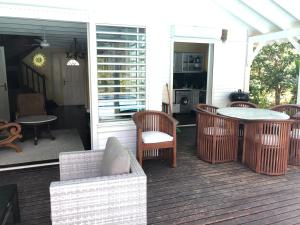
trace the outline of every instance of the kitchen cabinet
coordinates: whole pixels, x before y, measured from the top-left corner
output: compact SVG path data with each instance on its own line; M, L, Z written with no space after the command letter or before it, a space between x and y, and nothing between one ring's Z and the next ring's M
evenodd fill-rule
M174 73L198 73L203 71L204 61L204 55L199 53L175 53L174 58Z

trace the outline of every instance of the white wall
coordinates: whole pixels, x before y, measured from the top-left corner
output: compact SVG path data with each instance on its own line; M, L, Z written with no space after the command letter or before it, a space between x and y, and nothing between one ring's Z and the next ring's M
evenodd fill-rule
M189 1L189 3L182 4L161 2L162 5L156 5L156 7L149 3L138 10L136 8L129 6L124 2L113 15L107 11L95 15L95 21L100 24L133 25L140 25L146 27L147 39L147 56L146 60L147 70L147 109L161 110L161 105L165 91L165 84L168 83L172 94L172 84L171 80L172 68L171 69L173 51L171 45L173 44L172 39L171 28L175 26L201 27L208 28L206 27L218 28L220 35L213 40L208 40L215 43L215 59L213 69L213 85L212 104L219 106L225 106L228 102L228 92L235 91L240 88L243 89L244 81L244 66L246 54L246 41L247 33L242 29L234 24L228 25L227 19L220 19L221 14L217 11L213 11L210 7L209 3L205 2ZM94 144L93 148L103 148L107 136L116 136L120 138L122 142L133 149L135 149L135 138L136 132L135 127L131 122L123 125L115 124L110 124L109 130L102 124L98 125L97 134L98 132L97 140ZM220 40L223 23L225 23L224 27L229 27L233 30L228 30L228 40L224 43ZM204 39L208 37L204 36L192 37L196 40L197 38ZM104 4L110 9L108 1ZM163 10L169 8L171 10Z
M244 87L244 68L246 53L246 32L242 30L238 21L234 21L230 18L211 1L207 1L188 0L184 2L178 0L170 1L159 1L161 2L142 0L122 1L118 0L102 1L94 1L88 0L84 2L84 10L81 10L82 4L72 1L72 7L76 10L67 10L69 1L62 3L59 1L40 1L32 0L27 2L28 6L20 6L4 5L0 3L0 14L4 16L18 15L20 17L24 17L87 22L94 27L94 23L112 25L138 25L146 27L147 57L146 55L147 65L146 69L147 75L147 108L159 110L161 109L163 87L166 83L170 84L172 51L171 44L171 28L173 25L178 26L194 26L207 28L217 28L221 31L222 28L229 28L229 37L227 43L222 43L218 37L213 40L215 47L213 73L213 90L212 103L218 106L223 106L227 104L228 93ZM107 136L118 136L124 144L135 150L135 127L131 121L126 123L113 123L101 124L98 122L97 101L97 91L96 72L95 29L90 27L89 39L90 89L92 121L92 148L97 149L104 147ZM22 2L19 0L14 0L13 2ZM60 3L61 5L63 9L59 9ZM200 36L192 38L203 38ZM36 8L31 7L36 4ZM47 3L47 7L42 6ZM236 33L233 32L237 29Z
M32 67L37 71L46 76L46 87L47 97L49 100L53 100L59 105L64 105L64 80L66 69L66 53L65 55L66 50L62 49L47 48L43 49L38 48L24 58L23 61L27 64ZM38 68L33 65L32 60L34 54L39 52L46 56L46 62L45 66ZM86 67L86 59L78 59L80 63L80 67L82 68L82 74L84 82L81 84L84 86L84 90L88 90L88 75ZM84 92L85 104L86 106L88 103L87 94L88 93Z
M214 60L212 86L212 104L219 107L223 107L229 105L229 95L230 93L239 89L244 89L244 76L246 61L246 50L247 48L246 41L241 38L240 40L232 39L227 40L225 43L219 42L215 44Z

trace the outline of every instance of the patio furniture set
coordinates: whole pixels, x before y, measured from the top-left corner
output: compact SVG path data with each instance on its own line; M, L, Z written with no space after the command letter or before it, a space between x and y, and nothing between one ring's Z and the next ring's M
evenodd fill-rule
M105 149L101 150L87 151L62 152L59 156L60 181L51 182L50 189L51 219L52 224L147 224L147 179L142 167L144 159L170 159L170 167L176 167L176 129L177 121L164 112L146 110L134 114L133 119L137 128L137 153L135 158L132 152L121 145L117 138L113 137L108 138ZM276 111L255 108L254 104L243 103L242 105L233 105L229 108L219 108L204 104L197 105L197 127L196 132L197 154L200 159L212 163L219 163L237 160L238 140L243 138L243 155L242 162L247 166L257 172L270 175L280 175L286 173L288 163L300 166L300 154L298 150L300 143L300 121L294 120L297 117L298 110L291 111L285 110L281 107ZM288 112L288 116L282 112Z
M197 154L200 159L212 163L216 163L232 161L236 161L238 154L238 147L242 148L242 163L258 173L270 175L281 175L286 173L288 163L292 165L300 166L300 120L296 120L300 110L300 106L294 105L283 105L268 109L259 109L255 104L246 102L234 102L228 107L219 109L213 106L202 104L197 105L197 134L196 138L197 148Z

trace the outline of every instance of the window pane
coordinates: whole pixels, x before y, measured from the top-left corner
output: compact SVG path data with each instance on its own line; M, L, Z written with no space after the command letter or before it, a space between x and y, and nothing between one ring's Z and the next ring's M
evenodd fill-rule
M131 71L145 71L145 66L127 65L98 65L98 68L97 69L102 71L109 70L116 70L116 71L120 70Z
M123 58L119 57L98 57L97 60L98 63L130 63L134 64L141 63L145 63L145 58L135 57L134 58L128 57Z
M143 48L145 47L145 43L127 42L110 42L102 41L98 41L97 43L97 47L102 48L132 48L134 49L139 48Z
M125 27L109 26L102 26L98 25L96 28L96 31L99 32L114 32L131 33L137 33L137 30L141 28L131 27ZM146 32L145 31L144 29L139 31L142 33Z
M103 34L97 33L96 36L97 39L103 39L116 40L120 40L137 41L145 41L145 35L124 34Z
M117 79L132 78L145 78L146 75L145 72L138 72L132 71L134 72L129 71L131 72L122 73L118 72L98 72L98 78L103 78L103 80L110 79Z
M99 56L108 55L112 56L116 55L127 56L145 56L145 51L137 50L112 50L98 49L97 51L97 55Z
M98 95L99 121L122 120L126 120L131 119L132 114L138 111L145 109L146 99L145 90L146 92L146 63L145 56L146 52L145 35L145 28L131 27L97 26L97 45Z

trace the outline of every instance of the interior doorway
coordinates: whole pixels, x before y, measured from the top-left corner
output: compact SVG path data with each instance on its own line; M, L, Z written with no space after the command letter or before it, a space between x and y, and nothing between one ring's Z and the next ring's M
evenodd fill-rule
M211 82L212 70L211 72L212 64L212 53L213 45L206 43L177 42L176 42L174 42L173 51L174 56L173 59L173 94L172 92L173 100L173 115L179 122L178 126L194 126L196 121L196 116L195 105L202 103L209 103L211 95Z
M8 18L0 17L0 65L0 100L5 99L5 104L0 105L0 118L13 122L22 117L33 120L36 126L32 126L25 123L21 124L23 139L14 141L23 151L19 154L9 148L4 147L0 149L0 170L4 170L54 164L58 163L59 152L90 149L91 143L89 119L89 100L87 38L88 30L87 23L82 22L59 21L19 18ZM42 115L56 116L57 119L45 125L41 119ZM27 96L29 95L42 96L41 102ZM78 64L68 64L70 59L78 59ZM51 134L56 138L51 138L48 131L48 124L51 126ZM36 111L31 109L37 105L42 110ZM26 101L18 101L23 95ZM74 40L77 40L77 45L74 45ZM37 137L39 142L35 141Z

